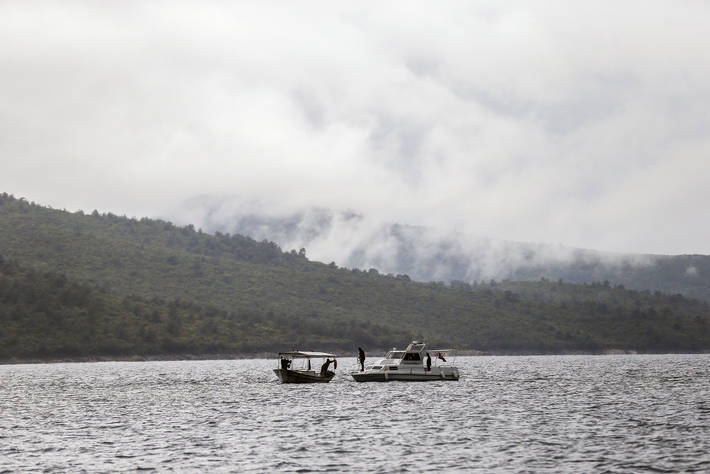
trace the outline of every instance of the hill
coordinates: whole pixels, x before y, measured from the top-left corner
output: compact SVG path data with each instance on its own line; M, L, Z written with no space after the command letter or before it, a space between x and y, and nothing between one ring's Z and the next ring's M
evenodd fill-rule
M307 329L305 338L301 338L293 325L279 317L265 318L259 314L245 310L226 311L212 306L203 306L183 300L165 301L158 298L147 299L135 296L124 296L74 281L61 274L32 270L0 257L0 361L14 358L47 359L75 357L158 356L162 355L209 354L242 354L283 349L283 341L305 344L322 344L339 347L352 342L348 339L330 333L321 337L317 328ZM384 331L376 325L368 325L368 335L375 344L383 344Z
M257 242L241 235L210 234L158 220L126 218L109 214L70 212L43 207L5 194L0 196L0 254L9 267L2 272L3 357L87 354L162 354L271 351L282 348L303 347L350 351L358 345L372 350L405 343L414 336L468 350L532 352L597 351L616 349L643 351L697 351L710 349L708 304L676 295L632 291L606 284L580 285L547 281L449 285L413 282L406 275L384 276L373 270L346 269L307 260L304 252L282 252L273 242ZM89 295L78 303L62 293L67 285ZM45 294L44 305L35 306L33 294Z

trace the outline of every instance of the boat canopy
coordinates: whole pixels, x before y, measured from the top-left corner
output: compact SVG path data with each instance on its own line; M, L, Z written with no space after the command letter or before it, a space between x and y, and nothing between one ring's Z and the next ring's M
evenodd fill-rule
M336 358L336 354L322 352L302 351L291 351L289 352L279 352L279 357L283 356L296 358L300 357L305 358Z

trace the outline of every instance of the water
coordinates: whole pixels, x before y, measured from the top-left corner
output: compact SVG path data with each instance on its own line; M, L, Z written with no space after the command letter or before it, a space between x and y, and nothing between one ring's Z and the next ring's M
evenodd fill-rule
M276 360L84 363L0 366L0 471L82 471L165 470L213 472L276 471L359 471L392 472L410 471L551 472L710 471L710 355L666 355L654 356L463 357L456 360L463 374L459 382L405 383L355 383L343 373L356 365L354 360L340 359L340 373L330 384L304 385L280 385L272 371Z

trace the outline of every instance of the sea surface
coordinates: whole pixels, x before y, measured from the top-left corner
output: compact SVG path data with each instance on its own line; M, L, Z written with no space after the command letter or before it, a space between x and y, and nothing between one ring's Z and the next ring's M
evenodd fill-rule
M456 361L463 375L459 382L391 383L355 383L346 373L355 368L355 359L339 359L338 374L330 384L281 385L272 371L277 360L66 363L0 366L0 472L31 471L151 471L228 472L318 471L391 472L645 472L710 471L710 355L623 355L609 356L459 357Z

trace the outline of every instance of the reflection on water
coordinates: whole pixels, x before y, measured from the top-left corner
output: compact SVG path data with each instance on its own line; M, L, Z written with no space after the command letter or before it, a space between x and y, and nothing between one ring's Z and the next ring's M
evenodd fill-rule
M158 470L279 471L538 471L710 471L710 355L664 355L652 356L462 357L456 361L463 375L459 382L405 383L356 383L344 373L355 366L355 360L340 359L339 375L329 384L305 385L280 385L272 371L276 360L90 363L0 366L0 472L31 470L72 471Z

